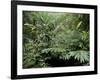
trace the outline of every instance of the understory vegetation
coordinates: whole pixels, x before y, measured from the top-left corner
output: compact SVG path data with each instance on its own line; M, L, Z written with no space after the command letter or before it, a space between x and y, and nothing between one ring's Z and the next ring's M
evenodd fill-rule
M89 14L70 13L46 12L41 12L27 11L23 11L23 68L32 68L49 67L55 67L72 66L84 66L89 65L89 59L90 55L89 48Z

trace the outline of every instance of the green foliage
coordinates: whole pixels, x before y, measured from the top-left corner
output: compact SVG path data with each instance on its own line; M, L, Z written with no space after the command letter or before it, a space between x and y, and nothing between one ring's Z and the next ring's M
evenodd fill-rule
M68 53L70 57L74 57L74 59L78 59L76 60L80 61L80 63L90 62L89 61L89 51L72 51Z
M77 59L77 62L75 63L79 63L83 65L89 64L89 28L89 15L87 14L63 13L44 12L39 12L23 11L23 68L27 68L42 67L46 67L53 66L47 61L53 58L60 60L63 60L66 64L66 61L68 61L73 58L76 62Z

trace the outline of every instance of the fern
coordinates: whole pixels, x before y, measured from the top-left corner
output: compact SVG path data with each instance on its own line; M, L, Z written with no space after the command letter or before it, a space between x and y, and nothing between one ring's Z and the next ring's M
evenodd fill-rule
M89 62L89 51L72 51L68 53L70 57L74 57L74 59L76 59L81 63Z
M66 50L62 48L49 48L42 50L42 53L46 53L50 52L53 53L51 52L60 53L66 52Z

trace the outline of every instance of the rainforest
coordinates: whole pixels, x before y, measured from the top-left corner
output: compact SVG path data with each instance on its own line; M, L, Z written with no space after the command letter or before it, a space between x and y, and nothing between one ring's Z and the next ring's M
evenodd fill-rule
M90 62L90 50L89 35L90 37L89 30L89 14L79 13L60 12L54 12L36 11L23 11L23 32L23 45L23 56L22 60L23 64L22 64L24 69L31 68L39 68L54 67L58 67L77 66L88 66L90 65L89 60Z

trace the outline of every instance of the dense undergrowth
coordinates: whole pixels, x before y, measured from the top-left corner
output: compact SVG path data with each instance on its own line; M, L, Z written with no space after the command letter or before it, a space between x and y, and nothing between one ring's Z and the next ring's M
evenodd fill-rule
M89 15L87 14L63 13L44 12L39 12L23 11L23 68L31 68L48 67L53 67L70 66L80 66L89 65L89 54L90 56L89 47Z

